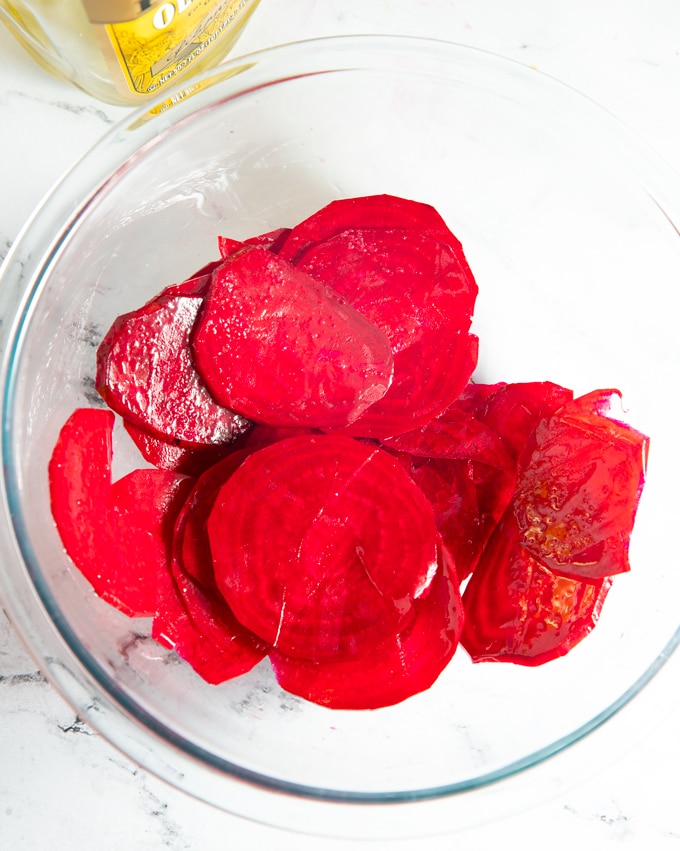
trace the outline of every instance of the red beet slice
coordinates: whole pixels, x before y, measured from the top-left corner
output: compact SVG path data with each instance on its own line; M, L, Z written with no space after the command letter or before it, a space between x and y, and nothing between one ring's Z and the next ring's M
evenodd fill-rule
M221 264L221 260L207 265L201 271L191 278L177 284L172 284L164 288L161 292L147 303L153 307L159 300L176 296L203 296L207 290L211 280L212 272L216 268Z
M161 292L147 303L152 305L160 298L166 298L179 295L194 296L200 296L204 295L210 282L213 271L223 262L221 259L209 263L203 266L187 279L179 283L171 284L164 288Z
M414 603L414 618L404 630L389 637L367 654L350 660L315 663L287 657L273 650L270 656L277 679L282 688L305 699L332 709L361 710L379 708L396 704L431 687L451 659L457 647L463 624L463 609L452 561L445 551L440 550L439 567L426 594Z
M255 423L252 429L242 440L239 445L251 451L291 437L302 436L322 433L317 429L313 429L302 427L283 427L271 426L261 423Z
M216 581L234 613L244 625L286 655L312 660L348 658L366 651L397 631L430 581L436 565L434 518L430 504L394 458L375 446L335 434L282 439L250 455L223 485L207 523Z
M277 253L290 232L291 228L282 227L247 239L243 242L248 245L258 246L266 248L273 253Z
M349 229L362 228L400 228L453 245L460 245L441 216L432 206L400 197L384 194L334 200L294 227L285 239L279 249L280 255L295 263L305 251L317 243L325 241Z
M577 579L595 579L629 570L628 548L643 484L649 443L648 438L628 426L609 417L606 412L613 396L620 395L616 390L597 390L565 405L552 416L541 421L520 459L516 493L513 499L514 511L519 527L519 542L539 561L554 572Z
M495 385L474 385L468 393L464 394L464 398L458 400L441 416L446 419L459 418L462 412L469 411L474 407L474 416L499 436L511 458L516 462L537 425L543 419L550 416L561 407L573 399L573 392L551 382L524 382L522 383L503 383ZM474 396L477 401L475 405L471 404Z
M544 567L520 544L516 520L509 509L497 528L467 586L463 595L465 619L461 643L475 662L494 661L536 666L564 655L590 633L596 624L612 580L608 578L588 582L553 574Z
M471 475L476 489L481 529L481 539L484 546L510 504L514 495L516 483L516 474L474 461L471 464Z
M60 430L49 464L49 479L51 510L66 553L98 593L105 592L108 582L103 566L103 559L108 553L107 507L111 488L112 439L114 416L110 411L84 408L79 408L74 411Z
M207 530L207 521L220 488L248 455L247 451L242 450L233 453L204 472L195 483L182 508L175 523L173 547L174 559L183 571L206 588L215 586L212 558Z
M208 594L184 574L167 570L161 578L159 586L159 599L152 626L152 636L163 645L173 650L193 668L209 684L219 684L248 672L266 655L267 647L241 626L231 613L222 598Z
M345 433L352 436L374 438L382 440L422 426L429 422L451 403L466 385L477 364L478 339L473 335L460 332L449 336L443 336L437 332L427 332L415 343L394 355L394 380L384 397L366 410L364 414L345 429Z
M135 470L112 484L107 514L107 524L109 532L108 552L102 551L100 556L106 587L98 592L103 598L131 616L149 616L156 612L159 579L169 567L175 518L185 500L192 483L191 479L169 471L153 470Z
M207 587L196 581L182 569L176 560L173 564L173 575L177 588L192 621L205 638L218 649L236 651L239 657L245 656L247 661L247 670L269 652L270 647L242 625L236 618L223 597L215 586ZM242 658L236 663L240 666L244 663Z
M458 575L461 582L472 572L491 533L513 496L516 478L516 465L507 452L499 435L471 414L454 405L423 427L384 440L384 444L392 451L398 451L401 461L433 506L437 527L454 558Z
M310 247L295 260L296 266L334 289L387 334L394 354L394 381L385 398L352 428L352 434L378 437L415 427L440 413L467 384L477 361L477 340L467 336L478 288L460 248L412 231L384 227L367 229L350 229Z
M123 419L123 426L139 450L144 459L159 469L170 470L190 476L197 477L215 464L232 451L235 444L193 447L181 446L169 441L159 438Z
M514 471L515 465L507 452L499 435L480 420L452 406L440 416L430 421L423 427L388 438L382 442L388 447L420 457L479 461L501 470Z
M439 328L451 332L469 330L477 292L477 286L462 253L450 245L410 231L386 228L362 229L353 228L311 247L295 261L295 266L331 287L389 335L395 353L421 338L422 330Z
M223 236L218 237L218 246L223 260L227 259L246 246L258 246L267 249L277 254L278 249L290 232L290 228L280 228L247 239L242 241Z
M479 418L486 402L495 391L503 387L507 386L505 382L500 382L492 385L479 383L471 380L458 397L452 407L456 409Z
M515 477L512 473L483 464L455 458L430 458L399 452L397 456L414 481L423 492L433 508L437 528L454 561L459 582L465 580L473 571L488 540L511 500L514 492Z
M49 464L50 497L53 516L68 555L100 597L129 616L144 616L154 613L159 571L167 567L175 513L186 496L189 480L177 474L152 470L134 472L112 484L111 477L113 416L111 412L94 409L77 409L62 427Z
M140 309L123 315L115 321L98 349L96 382L99 392L111 408L133 424L159 437L189 446L229 444L249 427L247 420L215 402L194 367L189 342L189 336L203 299L196 296L176 295L157 298Z
M357 418L364 410L384 395L392 379L393 362L389 340L376 326L320 284L265 249L255 247L236 253L214 273L210 291L198 316L193 337L193 348L197 367L216 400L248 418L276 426L343 427Z
M243 241L224 236L218 236L218 244L220 253L222 260L226 260L244 248L244 243Z

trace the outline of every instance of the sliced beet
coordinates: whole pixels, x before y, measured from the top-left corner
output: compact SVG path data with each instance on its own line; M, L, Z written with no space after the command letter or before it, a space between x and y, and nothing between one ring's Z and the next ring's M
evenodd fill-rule
M127 421L123 419L123 426L139 450L144 459L159 469L170 470L190 476L196 477L211 467L232 451L235 444L199 446L190 447L178 445L170 441L157 437Z
M520 543L517 524L510 509L499 524L463 594L465 617L461 643L474 661L510 662L528 666L540 665L566 654L593 630L612 581L608 577L591 582L564 577L547 571Z
M244 417L276 426L306 426L329 428L345 426L385 394L392 379L393 363L389 340L376 326L325 287L264 248L255 247L235 254L214 273L211 287L197 319L192 343L197 368L214 397L224 406L240 412Z
M344 430L347 435L384 439L421 427L429 422L451 403L466 385L477 364L478 340L474 335L463 333L443 337L436 332L427 332L419 341L394 355L394 380L387 393Z
M189 336L203 300L200 296L176 295L159 297L138 310L123 315L115 321L98 349L96 383L99 392L111 408L133 424L156 436L186 446L228 445L251 425L241 416L221 406L213 399L194 366L189 343Z
M573 399L573 392L551 382L522 382L520 383L505 383L489 386L477 385L467 394L465 399L459 399L443 414L443 418L460 417L462 411L469 411L473 393L478 400L474 412L475 417L498 435L512 459L516 462L537 425L543 419L551 415L561 407Z
M239 251L243 250L244 246L244 242L243 241L224 236L218 236L218 247L223 261L229 258Z
M315 663L285 656L274 650L270 656L278 682L287 691L331 709L362 710L379 708L396 704L431 687L451 659L457 647L463 625L463 610L454 567L447 553L440 549L439 566L426 595L415 601L413 619L403 630L387 638L367 654L348 660Z
M49 462L49 480L51 511L64 547L69 557L98 592L105 590L108 582L104 561L109 552L108 541L107 509L111 488L112 440L114 416L110 411L86 408L75 409L61 429Z
M440 329L444 332L468 331L477 295L477 285L461 252L445 242L438 241L425 235L401 229L374 228L370 229L351 229L311 247L295 261L295 266L331 287L387 333L396 352L417 341L424 330Z
M475 461L471 465L471 475L476 489L480 519L483 531L482 536L484 546L512 501L516 485L516 473Z
M425 592L435 568L436 533L432 508L396 460L386 452L370 444L335 435L312 435L281 440L251 454L227 480L216 500L207 524L217 584L238 619L248 628L286 655L311 659L347 658L364 652L397 631L414 606L412 601Z
M313 429L302 427L291 427L271 426L261 423L255 423L252 429L243 439L240 445L249 450L258 449L287 438L322 433L317 429Z
M241 624L236 618L216 586L206 586L193 579L176 560L173 564L173 575L177 588L192 621L207 641L211 642L218 650L237 650L239 656L246 655L248 669L268 653L270 647Z
M48 467L52 511L66 551L100 596L130 616L154 615L152 634L190 664L209 683L220 683L246 672L269 653L280 686L319 705L342 709L367 709L393 705L432 686L461 640L473 660L538 665L568 652L594 628L614 574L629 569L628 547L645 475L648 439L610 414L610 402L619 391L601 390L575 400L571 391L549 382L478 384L471 381L478 357L478 338L469 331L478 289L459 242L433 207L386 194L334 201L298 225L239 240L219 237L219 258L114 323L97 352L97 388L154 469L136 470L112 484L112 412L77 410L61 430Z
M219 684L248 672L266 655L267 647L241 626L231 613L222 598L208 594L184 574L168 570L161 576L157 609L152 624L152 637L168 648L173 650L192 667L200 677L210 684Z
M215 585L212 557L207 530L207 521L220 488L248 455L248 451L242 450L231 454L208 469L197 479L176 520L174 529L173 544L174 559L189 576L207 588Z
M476 382L471 380L460 394L452 405L455 409L472 415L479 418L486 402L495 391L508 385L504 382L500 382L491 385Z
M154 470L135 470L112 484L107 513L107 524L109 532L109 552L101 553L102 565L106 567L105 588L95 588L103 598L131 616L150 616L156 611L159 577L167 570L170 563L174 522L192 484L192 480L170 471Z
M154 612L159 571L168 565L175 514L187 493L190 480L173 473L154 470L136 471L111 484L113 413L96 409L77 409L62 427L49 464L50 496L53 516L67 553L100 597L131 617L149 615Z
M454 561L459 582L465 580L473 571L493 530L510 502L514 491L515 476L507 471L474 462L458 459L421 457L400 452L396 455L413 480L423 492L433 508L437 528Z
M513 504L518 525L520 543L540 562L555 572L578 579L596 579L630 570L628 548L644 480L649 439L629 426L608 416L607 410L612 399L620 395L617 390L597 390L572 401L539 423L519 462L518 482Z
M245 244L250 245L263 247L277 254L292 228L282 227L248 238L244 240Z
M241 241L229 237L223 236L218 237L218 245L221 256L224 261L247 246L256 246L264 248L276 253L290 231L290 228L279 228L274 230L251 237Z
M325 241L347 230L359 228L398 228L429 237L451 245L461 245L438 212L430 205L386 194L334 200L291 229L279 249L279 253L292 262L297 261L304 252L317 243Z
M177 296L203 296L207 290L211 279L212 271L220 265L221 261L204 266L205 270L189 279L176 284L172 284L164 288L161 292L148 302L149 306L154 306L159 299L165 299Z
M433 506L437 527L454 558L461 582L472 572L491 533L513 496L516 479L516 464L507 452L499 435L471 414L454 405L423 427L384 440L384 445L392 451L397 451L403 464Z
M166 298L179 295L194 296L203 296L208 288L213 271L224 261L220 259L208 263L203 266L187 279L179 283L172 284L165 287L160 293L150 300L149 304L152 304L160 298Z
M475 417L452 406L447 411L420 428L387 438L382 442L388 447L420 457L481 462L501 470L514 471L515 464L507 452L499 434Z
M477 361L477 340L468 334L478 289L461 251L417 232L391 228L349 229L312 246L295 261L296 266L331 287L385 332L389 338L394 355L394 380L385 397L352 427L352 434L377 437L393 434L427 422L450 404L467 384Z

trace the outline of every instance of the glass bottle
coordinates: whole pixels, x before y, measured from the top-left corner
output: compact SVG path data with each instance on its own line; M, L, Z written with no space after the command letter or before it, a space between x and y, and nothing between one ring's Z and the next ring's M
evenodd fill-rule
M230 51L259 0L0 0L0 18L34 58L52 73L73 83L95 97L112 104L135 105L195 72L218 62Z

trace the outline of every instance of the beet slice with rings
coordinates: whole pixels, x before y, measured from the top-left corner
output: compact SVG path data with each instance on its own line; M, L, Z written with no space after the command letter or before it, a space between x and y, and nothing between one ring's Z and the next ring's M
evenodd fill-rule
M352 426L352 433L378 437L394 434L423 424L446 408L466 386L477 363L477 339L468 333L478 288L460 249L418 233L400 229L373 228L348 230L310 247L295 260L296 266L334 289L387 334L394 354L394 381L383 400Z
M390 342L381 330L326 287L264 248L254 247L235 253L214 273L211 286L196 322L192 340L195 364L215 400L253 420L276 426L307 426L330 428L345 426L386 393L392 379L393 363Z
M239 621L284 654L314 660L347 658L365 652L398 630L412 611L414 600L426 591L436 567L436 532L431 505L394 458L376 446L339 435L312 435L281 440L251 454L222 486L207 523L216 582Z
M589 634L596 624L612 581L610 577L589 581L573 579L550 572L521 545L517 524L512 509L508 509L494 533L463 594L465 617L461 643L474 662L506 662L529 666L540 665L566 654Z
M520 542L538 561L555 572L578 579L595 579L628 571L630 567L628 556L629 543L644 482L649 439L631 427L609 416L612 399L621 397L618 390L595 390L568 403L538 424L520 459L516 492L513 498L514 513L518 523Z
M358 310L386 331L396 352L420 338L421 329L441 328L446 331L467 331L470 326L478 289L461 250L455 249L449 244L418 233L385 227L368 229L350 229L308 248L295 262L295 266L330 286L345 298Z
M292 228L278 249L279 254L292 262L297 262L303 253L316 244L327 240L347 230L359 228L398 228L420 234L451 245L460 246L459 242L435 208L427 204L387 194L379 194L334 200Z
M449 406L466 385L477 364L478 340L476 336L461 332L448 336L442 336L436 332L426 332L417 342L394 355L394 380L384 397L373 404L356 420L343 430L345 434L357 437L367 437L382 440L425 425Z
M196 316L203 302L203 297L192 295L166 295L153 300L140 309L123 315L116 320L100 345L97 354L96 387L110 408L138 427L156 436L186 446L228 445L251 426L247 419L217 404L194 367L189 340Z
M366 654L350 660L315 663L285 656L275 650L271 652L270 657L279 685L287 691L330 709L357 710L375 709L399 703L431 687L453 656L458 644L464 620L458 580L449 555L441 545L438 550L439 567L426 594L414 602L414 618L402 631L390 636Z

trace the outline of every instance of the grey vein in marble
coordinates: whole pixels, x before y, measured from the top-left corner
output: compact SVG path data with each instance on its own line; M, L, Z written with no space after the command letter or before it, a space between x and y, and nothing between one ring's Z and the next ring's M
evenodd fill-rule
M0 674L0 686L10 686L23 685L27 683L47 683L46 679L40 671L27 672L29 673L5 675Z
M49 106L59 110L71 113L77 115L85 115L92 116L97 119L108 125L114 124L116 120L108 115L104 110L92 105L84 105L76 104L65 101L55 101L33 96L18 90L10 90L0 95L0 105L3 105L13 100L24 100L41 105Z

